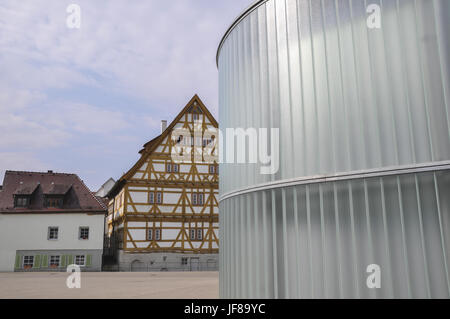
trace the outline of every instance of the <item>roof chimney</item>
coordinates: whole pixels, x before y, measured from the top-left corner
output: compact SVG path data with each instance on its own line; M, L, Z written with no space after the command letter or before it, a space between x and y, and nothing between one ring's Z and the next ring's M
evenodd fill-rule
M166 130L167 126L167 120L161 120L161 133L162 133Z

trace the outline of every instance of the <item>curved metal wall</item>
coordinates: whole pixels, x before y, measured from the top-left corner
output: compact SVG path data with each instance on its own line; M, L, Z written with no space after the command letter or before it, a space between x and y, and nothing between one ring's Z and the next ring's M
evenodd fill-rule
M220 201L220 292L222 297L310 297L449 297L450 202L447 195L450 187L450 172L447 166L450 162L450 3L446 0L271 0L262 1L235 24L224 39L218 53L219 83L219 115L221 128L279 128L280 167L275 175L261 175L258 164L221 164ZM371 264L381 265L382 288L368 289L366 267ZM367 6L374 3L381 8L381 29L367 27ZM341 176L333 181L314 178L318 176Z

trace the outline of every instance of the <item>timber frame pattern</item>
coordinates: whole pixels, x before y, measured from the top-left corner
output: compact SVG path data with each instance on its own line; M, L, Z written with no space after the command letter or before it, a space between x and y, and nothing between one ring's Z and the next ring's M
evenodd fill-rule
M111 199L108 206L107 224L109 237L113 236L118 238L119 246L124 252L135 253L165 252L200 253L218 253L218 160L216 146L218 139L214 136L208 140L201 139L200 151L207 143L211 146L214 162L199 161L193 154L200 148L191 147L191 161L175 164L171 156L173 147L182 142L183 137L177 136L176 129L188 130L194 137L194 124L201 123L201 137L206 136L205 130L218 129L217 122L197 95L195 95L162 134L145 144L140 153L141 157L133 167L119 179L108 195ZM193 138L188 143L193 146L197 145Z

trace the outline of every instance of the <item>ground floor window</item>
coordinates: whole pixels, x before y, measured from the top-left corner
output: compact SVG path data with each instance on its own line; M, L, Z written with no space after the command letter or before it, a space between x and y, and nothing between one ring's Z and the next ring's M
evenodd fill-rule
M34 261L34 256L24 256L23 263L23 268L28 269L33 267Z
M183 265L187 265L188 263L188 258L186 257L182 257L181 260L181 264Z
M52 255L54 256L50 256L50 267L54 267L53 268L61 266L60 265L60 256L58 255Z
M75 258L75 264L81 266L85 266L85 255L76 255Z

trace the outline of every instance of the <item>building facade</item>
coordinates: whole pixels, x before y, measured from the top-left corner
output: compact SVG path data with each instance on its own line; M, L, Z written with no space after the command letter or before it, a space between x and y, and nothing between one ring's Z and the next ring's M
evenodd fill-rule
M106 213L106 207L98 201L77 175L71 174L6 171L2 190L0 192L0 271L66 271L66 267L71 264L78 264L82 271L101 271L104 229L104 221Z
M275 174L261 174L260 164L221 164L220 195L220 297L232 298L450 298L450 292L450 108L450 4L447 0L356 1L338 0L258 0L234 22L223 38L217 56L219 75L219 111L221 127L232 128L279 129L279 135L267 138L272 151L279 153L279 168Z
M164 122L161 135L148 142L140 152L141 157L133 167L119 179L108 195L110 199L107 221L108 228L107 249L113 257L110 262L116 265L116 269L124 271L218 270L218 179L217 150L214 145L218 126L217 122L196 94L167 128Z

